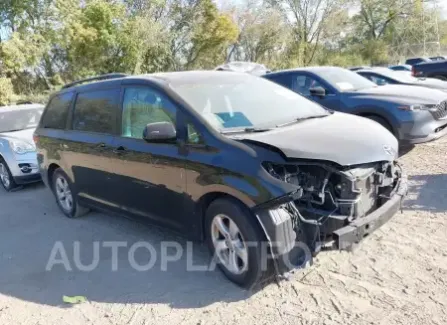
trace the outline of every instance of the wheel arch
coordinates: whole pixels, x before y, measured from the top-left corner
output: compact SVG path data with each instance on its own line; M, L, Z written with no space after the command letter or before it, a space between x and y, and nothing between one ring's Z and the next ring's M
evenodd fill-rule
M371 110L365 109L358 111L357 112L353 114L355 114L359 116L367 118L370 117L377 117L383 119L390 127L392 131L395 136L399 134L395 125L390 119L389 117L385 116L385 115Z
M221 191L214 191L205 194L197 201L195 211L196 215L199 217L200 231L200 240L202 241L206 239L205 224L205 218L206 212L211 203L217 200L222 199L226 199L233 202L238 205L250 215L256 222L259 226L267 239L267 237L259 220L247 204L240 199L233 195L229 193Z
M60 167L59 165L55 163L51 163L48 167L47 171L47 175L48 183L49 187L52 187L53 181L52 176L53 178L54 172Z

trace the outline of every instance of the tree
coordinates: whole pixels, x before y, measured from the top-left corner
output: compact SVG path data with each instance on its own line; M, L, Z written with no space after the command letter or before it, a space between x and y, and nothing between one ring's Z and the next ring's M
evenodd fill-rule
M289 23L292 28L293 42L289 50L289 56L294 56L300 65L309 65L313 60L321 41L321 38L326 29L326 25L331 15L345 7L346 0L268 0L268 3L282 12L285 20Z

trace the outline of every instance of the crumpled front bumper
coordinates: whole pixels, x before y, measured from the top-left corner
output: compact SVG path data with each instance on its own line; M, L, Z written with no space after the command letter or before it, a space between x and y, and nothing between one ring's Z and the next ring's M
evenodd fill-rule
M333 232L334 246L340 250L344 250L348 249L379 228L393 217L401 209L403 201L408 191L408 182L406 177L402 176L396 189L388 201L376 210L364 217L356 219L348 225Z

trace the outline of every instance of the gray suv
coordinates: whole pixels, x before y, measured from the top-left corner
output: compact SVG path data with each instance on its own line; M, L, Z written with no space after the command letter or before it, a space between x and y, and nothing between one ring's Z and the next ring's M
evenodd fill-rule
M0 108L0 182L6 191L10 191L19 185L34 182L40 180L40 174L38 170L35 145L33 141L33 133L39 122L44 106L37 104L26 104L28 105L5 106Z
M332 67L313 67L311 68L295 69L266 74L263 77L282 85L330 109L353 114L369 118L381 124L398 138L401 144L415 144L435 140L447 134L447 94L440 90L414 86L402 85L389 85L379 86L354 72L342 68Z

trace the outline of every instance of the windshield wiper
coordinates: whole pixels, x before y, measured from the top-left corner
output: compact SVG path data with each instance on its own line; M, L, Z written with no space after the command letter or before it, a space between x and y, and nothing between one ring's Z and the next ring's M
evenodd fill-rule
M300 122L306 120L312 119L325 117L329 115L329 114L327 115L322 115L312 116L301 118L297 118L291 121L286 122L281 124L276 125L277 128L286 126L294 124L298 122Z
M271 130L271 128L267 128L249 127L245 127L247 128L243 128L224 130L221 131L222 134L237 133L252 133L265 132Z

